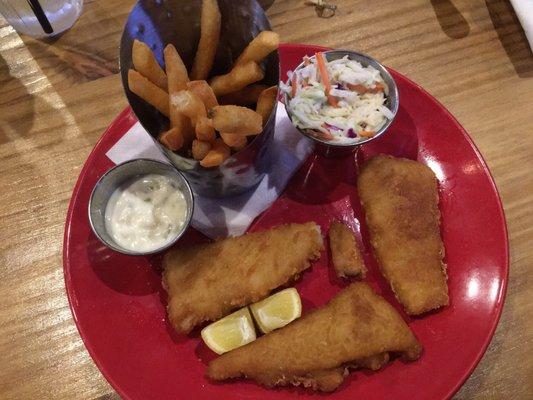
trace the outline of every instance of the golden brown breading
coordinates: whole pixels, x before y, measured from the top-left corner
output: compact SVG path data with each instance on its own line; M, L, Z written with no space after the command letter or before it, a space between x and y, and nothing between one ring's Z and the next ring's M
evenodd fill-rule
M443 262L444 248L439 229L440 217L438 202L437 180L430 168L415 161L383 155L378 155L364 164L358 180L359 195L364 209L374 251L382 272L399 300L409 315L420 314L448 304L448 295L446 267Z
M324 245L319 226L312 221L302 224L290 224L263 231L227 239L204 245L172 250L164 256L163 285L169 294L168 311L170 322L179 333L187 333L200 323L221 318L233 309L263 299L274 289L282 285L310 266L310 261L319 257Z
M341 384L349 367L378 369L388 361L388 352L399 353L407 360L415 360L420 356L421 346L409 328L395 309L365 283L356 282L344 289L323 307L314 310L284 327L263 336L253 342L222 355L209 364L207 375L216 381L244 376L268 387L294 384L322 391L333 391Z
M355 239L354 234L349 227L337 220L334 220L331 224L329 234L329 239L331 252L332 262L338 277L353 276L359 278L364 278L366 271L363 258Z

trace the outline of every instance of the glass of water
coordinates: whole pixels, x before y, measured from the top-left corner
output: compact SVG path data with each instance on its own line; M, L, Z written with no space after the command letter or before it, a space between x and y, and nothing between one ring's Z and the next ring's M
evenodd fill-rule
M83 5L83 0L0 0L0 12L16 31L36 38L53 36L63 32L73 26L81 13Z

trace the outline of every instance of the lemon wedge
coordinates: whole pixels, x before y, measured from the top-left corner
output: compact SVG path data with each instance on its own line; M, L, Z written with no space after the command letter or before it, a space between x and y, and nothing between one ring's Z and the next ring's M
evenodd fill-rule
M222 354L236 348L244 345L256 339L256 334L252 318L247 306L205 327L201 332L201 336L206 345L217 354Z
M267 333L271 331L282 327L301 316L301 302L299 294L295 288L287 288L259 302L253 304L249 306L256 322L262 333Z

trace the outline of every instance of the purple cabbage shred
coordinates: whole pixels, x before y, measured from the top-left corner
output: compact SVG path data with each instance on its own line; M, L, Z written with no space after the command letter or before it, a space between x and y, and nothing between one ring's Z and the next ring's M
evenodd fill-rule
M338 131L342 130L342 129L336 126L332 125L328 123L324 123L325 127L328 129Z

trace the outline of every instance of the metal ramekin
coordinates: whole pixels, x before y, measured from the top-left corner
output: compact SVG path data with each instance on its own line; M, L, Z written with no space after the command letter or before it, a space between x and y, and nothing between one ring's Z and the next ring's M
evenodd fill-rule
M384 66L372 57L354 51L344 50L332 50L323 52L327 61L331 61L342 58L347 55L352 60L358 61L365 67L370 65L379 71L384 81L388 87L389 91L385 105L390 109L393 114L393 118L389 120L378 130L374 136L363 141L355 143L337 143L330 141L320 139L311 134L307 130L296 127L300 132L314 142L316 152L327 157L338 157L347 155L353 153L363 145L378 138L385 133L395 118L399 107L399 95L396 83L391 75ZM288 95L286 92L284 96L284 101L287 113L292 122L291 110L288 107ZM305 66L303 60L294 70L295 72Z
M187 229L192 218L194 207L194 201L190 185L181 173L171 165L154 160L148 159L135 159L118 165L106 172L98 181L93 190L89 201L88 212L90 225L94 233L99 240L108 247L118 252L129 255L147 255L160 252L170 247L180 239ZM178 187L183 191L187 206L187 213L184 225L181 230L172 241L158 249L146 252L141 252L129 250L124 248L115 242L108 232L105 226L105 212L108 201L115 190L127 182L133 179L148 174L157 174L167 176L177 183Z

